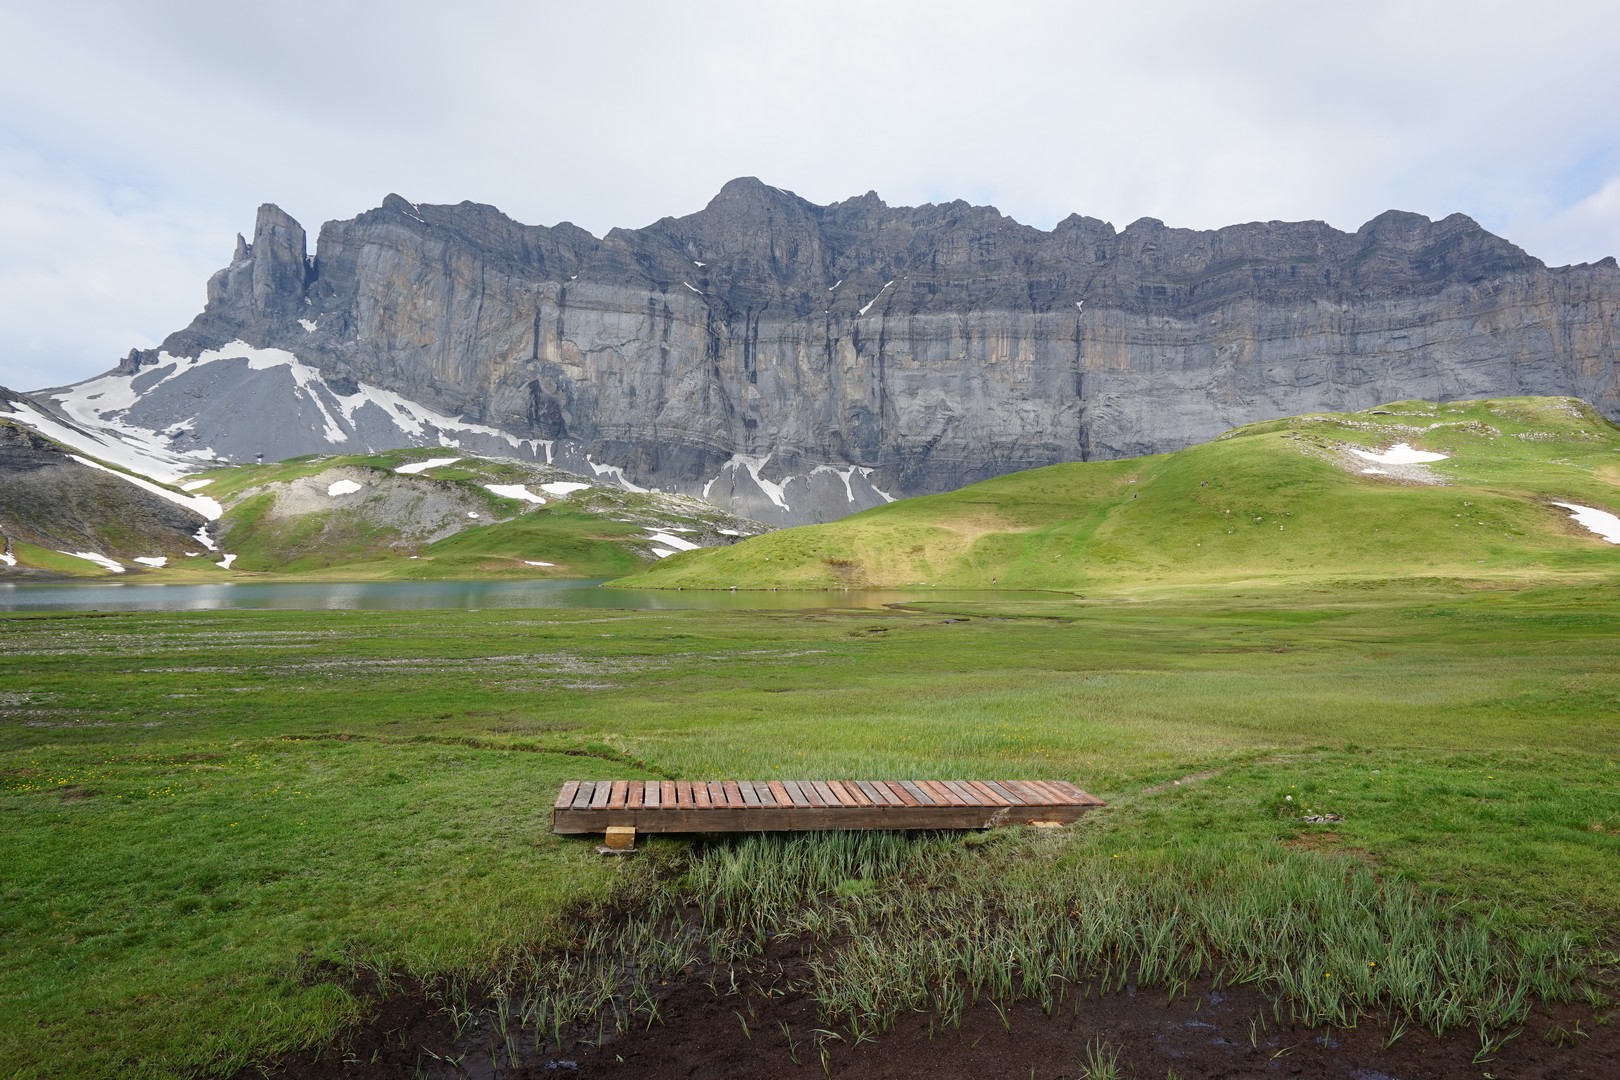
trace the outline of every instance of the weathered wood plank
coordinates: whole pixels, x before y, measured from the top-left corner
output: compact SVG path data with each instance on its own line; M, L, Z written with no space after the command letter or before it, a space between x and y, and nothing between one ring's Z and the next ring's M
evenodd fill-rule
M583 808L588 807L594 788L595 781L580 781L572 804L572 808Z
M1007 805L1007 800L998 792L982 781L961 781L958 786L966 790L975 801L986 801L994 805L1003 806Z
M935 805L935 800L932 795L925 791L914 781L900 781L901 786L915 799L918 805Z
M570 806L578 790L580 782L571 780L564 783L554 803L554 809L566 808Z
M759 807L760 801L754 783L747 781L738 781L738 787L744 804L751 807Z
M1004 800L1007 805L1022 805L1023 799L1005 786L1001 782L991 781L982 781L981 783Z
M728 805L734 807L742 807L744 804L739 784L735 781L725 781L723 785L727 798Z
M919 805L917 800L905 788L901 782L893 781L885 781L884 785L890 792L901 800L902 804L909 806Z
M867 805L865 798L853 784L847 784L842 781L828 781L829 786L839 797L840 805L851 806Z
M661 787L657 782L647 781L643 783L642 806L651 808L662 806L661 797Z
M611 783L610 796L608 803L609 807L621 807L625 805L629 785L627 781L621 780L616 780Z
M792 804L797 807L808 807L808 801L801 792L797 781L785 780L781 782L786 791Z

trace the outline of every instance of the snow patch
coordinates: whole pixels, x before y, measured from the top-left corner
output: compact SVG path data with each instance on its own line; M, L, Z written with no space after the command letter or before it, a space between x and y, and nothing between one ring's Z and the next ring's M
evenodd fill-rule
M161 486L147 479L115 470L77 454L70 454L74 460L88 467L107 473L171 502L191 510L210 521L218 520L222 514L222 506L215 500L208 497L183 494Z
M542 490L555 496L565 496L575 491L588 490L591 485L585 483L561 481L540 484Z
M1368 451L1353 447L1349 448L1352 453L1364 459L1382 464L1402 465L1413 464L1425 464L1448 459L1448 455L1415 449L1405 442L1396 444L1387 451L1379 452Z
M186 482L180 485L182 490L188 492L197 490L212 483L213 478L204 478Z
M211 552L216 552L219 550L217 545L213 538L208 535L207 525L200 527L193 536L205 549Z
M653 547L651 550L654 555L661 559L669 557L677 553L672 550L668 550L663 548Z
M168 561L167 557L158 556L156 557L137 557L132 561L154 568L163 568Z
M229 570L237 557L235 554L225 554L220 562L214 564L223 569Z
M127 568L115 561L98 553L86 552L69 552L64 550L60 553L94 562L115 573L125 573Z
M364 485L358 482L347 479L342 479L329 484L327 491L328 495L334 497L354 493L363 489Z
M880 289L878 294L874 296L872 300L859 309L859 315L864 317L868 311L877 301L885 290L893 284L892 279Z
M1375 467L1368 467L1361 470L1362 474L1373 475L1389 475L1388 471L1386 470Z
M605 476L611 477L624 489L634 493L647 493L648 489L636 485L628 480L624 473L624 469L620 466L596 463L588 454L586 458L587 463L598 477Z
M683 280L682 284L690 290L697 294L702 295L700 290Z
M707 264L703 262L695 260L691 260L693 261L693 265L699 268L704 268Z
M317 329L317 322L313 320L301 318L297 320L300 326L307 332L314 333Z
M721 535L736 537L744 536L745 534L736 530L726 529L718 529L717 532Z
M544 568L552 567L556 564L544 561L524 560L525 565Z
M78 426L73 426L35 410L22 402L11 402L12 412L0 412L1 417L27 425L50 439L86 454L162 482L171 482L197 471L200 462L212 462L213 451L204 449L185 454L169 450L154 432L124 426L101 419L88 401L102 394L76 395L79 388L70 388L70 393L55 398ZM115 377L109 376L92 382L103 383ZM71 399L75 408L66 407Z
M15 567L18 563L15 555L9 552L0 552L0 562L9 567Z
M479 519L479 513L470 511L466 514L469 519Z
M878 488L870 479L873 469L865 467L857 469L874 492L880 496L887 503L892 503L896 501L895 497Z
M789 509L785 494L786 481L778 483L762 478L759 473L769 461L771 455L767 455L762 458L736 454L722 467L719 474L704 485L703 496L706 500L713 485L727 469L745 469L756 484L777 507L784 510Z
M546 499L532 492L524 485L516 484L510 485L484 484L485 488L497 496L529 502L538 505L545 505Z
M701 545L665 532L650 532L649 539L655 542L680 551L698 549Z
M818 465L809 474L813 476L825 472L838 476L843 480L848 501L852 504L856 501L852 487L852 479L857 469L853 466L841 470L829 465Z
M1573 520L1587 530L1596 534L1611 544L1620 544L1620 516L1601 510L1576 504L1556 502L1553 505L1570 511Z
M463 459L459 457L443 457L426 459L422 461L409 463L398 467L394 470L397 474L412 475L419 474L427 470L451 464Z

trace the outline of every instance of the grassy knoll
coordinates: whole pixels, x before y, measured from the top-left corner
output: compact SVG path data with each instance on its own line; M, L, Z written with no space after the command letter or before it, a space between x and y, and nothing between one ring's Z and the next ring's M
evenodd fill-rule
M828 524L778 532L723 550L683 553L622 582L660 588L834 588L854 585L1062 589L1095 593L1250 580L1299 583L1321 575L1514 577L1614 573L1620 550L1572 524L1554 500L1620 511L1615 465L1620 430L1575 399L1517 398L1477 402L1402 402L1355 414L1323 414L1251 425L1189 450L1139 459L1059 465L1003 477L936 496L906 500ZM1379 451L1401 442L1449 457L1430 466L1381 466L1354 455L1353 448Z
M793 917L881 921L895 952L841 955L821 973L830 1017L864 1031L921 1002L948 980L1012 980L1014 969L961 950L927 950L918 926L963 925L975 909L1022 912L998 927L1051 936L1078 895L1120 931L1063 948L1095 978L1156 964L1160 986L1191 977L1189 955L1265 983L1310 1017L1405 1009L1418 1022L1512 1023L1524 994L1567 985L1563 937L1611 959L1620 925L1620 758L1620 582L1483 588L1444 581L1234 590L1128 602L1032 601L1001 610L777 613L566 611L230 613L0 617L0 950L0 1059L21 1075L180 1075L220 1070L282 1048L321 1043L366 1007L363 973L495 984L519 968L543 973L548 947L578 938L569 910L646 878L659 860L602 861L587 842L550 836L545 813L564 776L1050 776L1073 780L1113 804L1063 835L879 846L855 869L833 865L829 905ZM733 946L787 912L768 889L804 896L792 849L703 844L682 888L725 901L708 916ZM1202 880L1203 907L1100 906L1133 894L1168 901L1167 882ZM1329 993L1310 975L1355 961L1355 984ZM1146 949L1144 933L1174 924L1175 956ZM686 959L668 944L647 971L678 970ZM1400 935L1441 943L1413 961ZM1448 990L1466 971L1479 978L1466 1000ZM724 872L753 860L778 874Z

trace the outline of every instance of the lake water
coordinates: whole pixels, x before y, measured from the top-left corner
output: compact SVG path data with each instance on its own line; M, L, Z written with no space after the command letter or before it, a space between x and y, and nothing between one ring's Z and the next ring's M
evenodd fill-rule
M174 611L275 609L290 610L365 610L546 608L704 609L727 610L854 608L878 609L887 605L925 600L974 602L1047 597L1052 594L931 589L812 592L733 592L640 590L601 588L598 581L469 581L171 584L0 584L0 611Z

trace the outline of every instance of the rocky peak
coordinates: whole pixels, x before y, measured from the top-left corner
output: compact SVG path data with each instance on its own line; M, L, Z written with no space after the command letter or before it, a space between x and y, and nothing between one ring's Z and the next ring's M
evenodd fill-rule
M255 308L262 313L293 311L303 303L305 287L311 275L305 230L298 222L275 204L267 203L259 207L253 241L250 248L253 263L251 293Z

